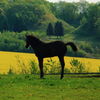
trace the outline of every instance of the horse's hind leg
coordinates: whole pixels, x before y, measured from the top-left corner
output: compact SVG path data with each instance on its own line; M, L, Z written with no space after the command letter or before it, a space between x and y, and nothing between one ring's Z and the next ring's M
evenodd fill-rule
M65 64L64 60L64 56L60 56L59 58L61 65L61 79L65 76L63 75L64 73L64 68Z
M43 78L44 75L43 70L43 58L38 58L40 71L40 78Z

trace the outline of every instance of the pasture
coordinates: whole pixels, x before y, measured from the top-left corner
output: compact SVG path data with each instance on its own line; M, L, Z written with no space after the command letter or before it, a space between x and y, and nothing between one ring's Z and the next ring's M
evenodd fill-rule
M0 100L100 100L100 78L71 78L67 75L66 74L63 80L60 80L58 75L49 76L46 76L46 79L41 79L36 75L27 75L23 74L25 75L0 75Z

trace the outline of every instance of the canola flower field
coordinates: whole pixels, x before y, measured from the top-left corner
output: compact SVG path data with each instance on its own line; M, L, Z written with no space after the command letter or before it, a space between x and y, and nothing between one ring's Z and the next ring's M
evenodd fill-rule
M27 66L27 70L30 66L30 61L34 61L38 66L38 61L36 56L34 54L30 53L26 53L12 52L6 52L0 51L0 74L7 74L9 70L9 69L13 69L16 73L19 73L21 69L20 70L20 66L18 62L22 63L25 67L26 68ZM65 55L65 68L69 68L70 70L71 66L71 63L70 65L71 60L76 59L83 63L85 66L89 71L90 72L98 72L100 67L100 59L93 59L87 58L71 57L66 57ZM58 61L60 60L56 57L51 57L53 58L46 58L44 59L44 63L49 63L48 60L52 59L52 61L60 62Z

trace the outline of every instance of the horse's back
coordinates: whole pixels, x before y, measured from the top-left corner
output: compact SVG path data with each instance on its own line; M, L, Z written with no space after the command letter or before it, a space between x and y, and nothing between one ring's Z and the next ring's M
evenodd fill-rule
M64 43L60 41L54 41L56 42L52 42L43 44L42 48L41 46L41 51L40 51L42 56L47 57L60 56L64 56L67 50L67 49Z
M64 42L60 41L53 41L55 42L46 43L47 46L56 47L64 47L65 46Z

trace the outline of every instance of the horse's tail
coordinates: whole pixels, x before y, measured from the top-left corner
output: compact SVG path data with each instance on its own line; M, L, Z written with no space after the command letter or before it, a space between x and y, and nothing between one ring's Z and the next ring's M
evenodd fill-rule
M76 46L73 42L69 42L64 45L70 45L72 47L73 51L77 51L78 50Z

